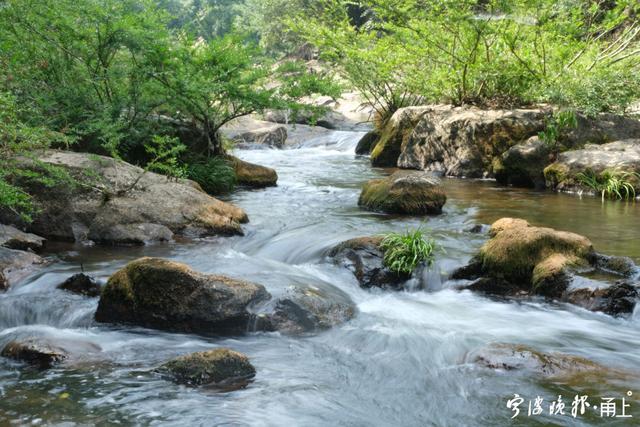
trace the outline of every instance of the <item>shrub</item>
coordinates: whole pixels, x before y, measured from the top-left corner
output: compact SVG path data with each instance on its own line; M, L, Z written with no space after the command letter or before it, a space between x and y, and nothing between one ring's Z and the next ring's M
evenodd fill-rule
M605 170L599 175L590 170L583 173L579 173L576 177L579 183L601 194L602 200L606 198L621 200L627 200L636 198L636 192L632 180L640 180L640 174L633 172L618 172L609 170Z
M559 148L559 144L569 130L577 128L578 124L577 120L577 116L575 112L571 110L565 110L554 113L551 119L547 121L545 130L539 133L539 137L552 151L556 152Z
M412 231L408 231L404 233L390 233L385 235L380 247L384 253L384 265L392 271L401 274L410 274L421 263L425 262L430 266L433 261L435 252L437 248L435 241L430 238L425 238L424 233L419 229Z
M191 161L187 167L187 177L196 182L208 193L214 195L224 194L230 192L235 188L237 181L235 172L233 167L228 160L221 157L213 157L209 158L198 158Z

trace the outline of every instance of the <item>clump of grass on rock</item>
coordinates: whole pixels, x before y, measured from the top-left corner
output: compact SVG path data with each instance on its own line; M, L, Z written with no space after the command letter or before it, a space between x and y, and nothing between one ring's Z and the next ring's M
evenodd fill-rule
M398 274L411 274L421 263L432 264L437 247L436 242L430 238L426 238L422 230L419 229L402 233L390 233L384 236L380 246L384 253L384 265L392 271Z

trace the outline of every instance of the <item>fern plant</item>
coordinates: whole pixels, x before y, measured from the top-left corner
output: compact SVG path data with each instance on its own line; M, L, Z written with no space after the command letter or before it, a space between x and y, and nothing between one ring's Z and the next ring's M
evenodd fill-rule
M392 271L398 274L411 274L419 264L425 262L430 266L433 262L434 256L437 249L436 242L430 238L425 238L424 233L419 229L412 231L408 231L404 233L390 233L385 235L381 244L381 248L384 253L384 257L383 261L384 265Z
M640 174L633 172L619 172L608 170L604 171L599 175L590 170L577 174L576 177L579 183L601 194L603 202L605 198L623 200L635 199L636 195L636 191L634 186L632 180L640 181Z

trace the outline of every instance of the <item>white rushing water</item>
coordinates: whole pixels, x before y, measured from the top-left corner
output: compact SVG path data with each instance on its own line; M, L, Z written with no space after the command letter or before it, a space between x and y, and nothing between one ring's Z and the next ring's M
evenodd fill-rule
M352 154L362 132L333 132L292 149L239 151L243 159L275 168L280 176L278 188L238 192L229 199L246 210L252 222L245 227L246 236L135 248L74 248L58 253L46 269L0 297L0 347L15 337L43 335L74 344L82 356L74 365L43 371L30 370L4 359L0 360L0 424L89 425L120 425L395 426L507 426L512 415L505 402L516 393L529 399L539 395L551 400L562 394L569 405L575 394L589 393L599 402L600 396L623 397L629 389L640 395L637 378L640 361L640 314L618 319L561 304L500 301L456 289L445 279L452 269L465 263L486 237L465 231L472 225L495 214L531 217L551 227L576 213L563 213L551 202L546 215L538 193L500 190L489 183L446 181L449 198L444 215L430 218L387 216L358 210L357 201L362 183L383 173L370 167L368 160ZM359 309L354 320L313 336L291 337L273 333L258 333L240 337L217 339L127 327L112 327L95 324L92 319L98 301L58 291L55 286L82 268L103 281L116 270L138 256L160 256L187 263L197 271L220 273L262 284L273 294L296 282L336 288L348 294ZM333 245L348 238L424 226L445 249L432 269L415 281L416 291L400 292L361 289L351 273L326 261L324 255ZM467 362L468 353L493 343L525 344L541 351L579 355L626 374L617 382L565 383L545 380L524 373L495 371ZM174 385L154 373L154 368L173 356L222 346L248 354L257 370L256 379L244 390L222 393ZM604 422L594 412L578 418L550 416L520 419L520 425L600 425ZM576 223L596 242L606 242L629 226L621 213L618 227ZM579 203L587 219L603 210L598 203L553 194L568 204ZM628 250L624 243L607 246L612 252ZM619 418L610 425L633 425Z

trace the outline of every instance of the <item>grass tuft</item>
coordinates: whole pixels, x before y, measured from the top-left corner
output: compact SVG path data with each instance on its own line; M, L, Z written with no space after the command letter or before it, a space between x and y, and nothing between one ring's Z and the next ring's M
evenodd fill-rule
M437 247L436 242L430 238L425 238L424 233L419 229L412 231L408 231L404 233L390 233L385 235L380 246L384 253L384 265L392 271L399 274L411 274L416 267L421 263L425 262L429 265L432 265Z
M619 172L608 170L603 171L601 174L597 174L590 170L577 174L576 177L580 184L585 186L601 194L602 200L606 198L621 200L627 200L636 198L636 191L632 181L640 181L640 174L633 172Z

